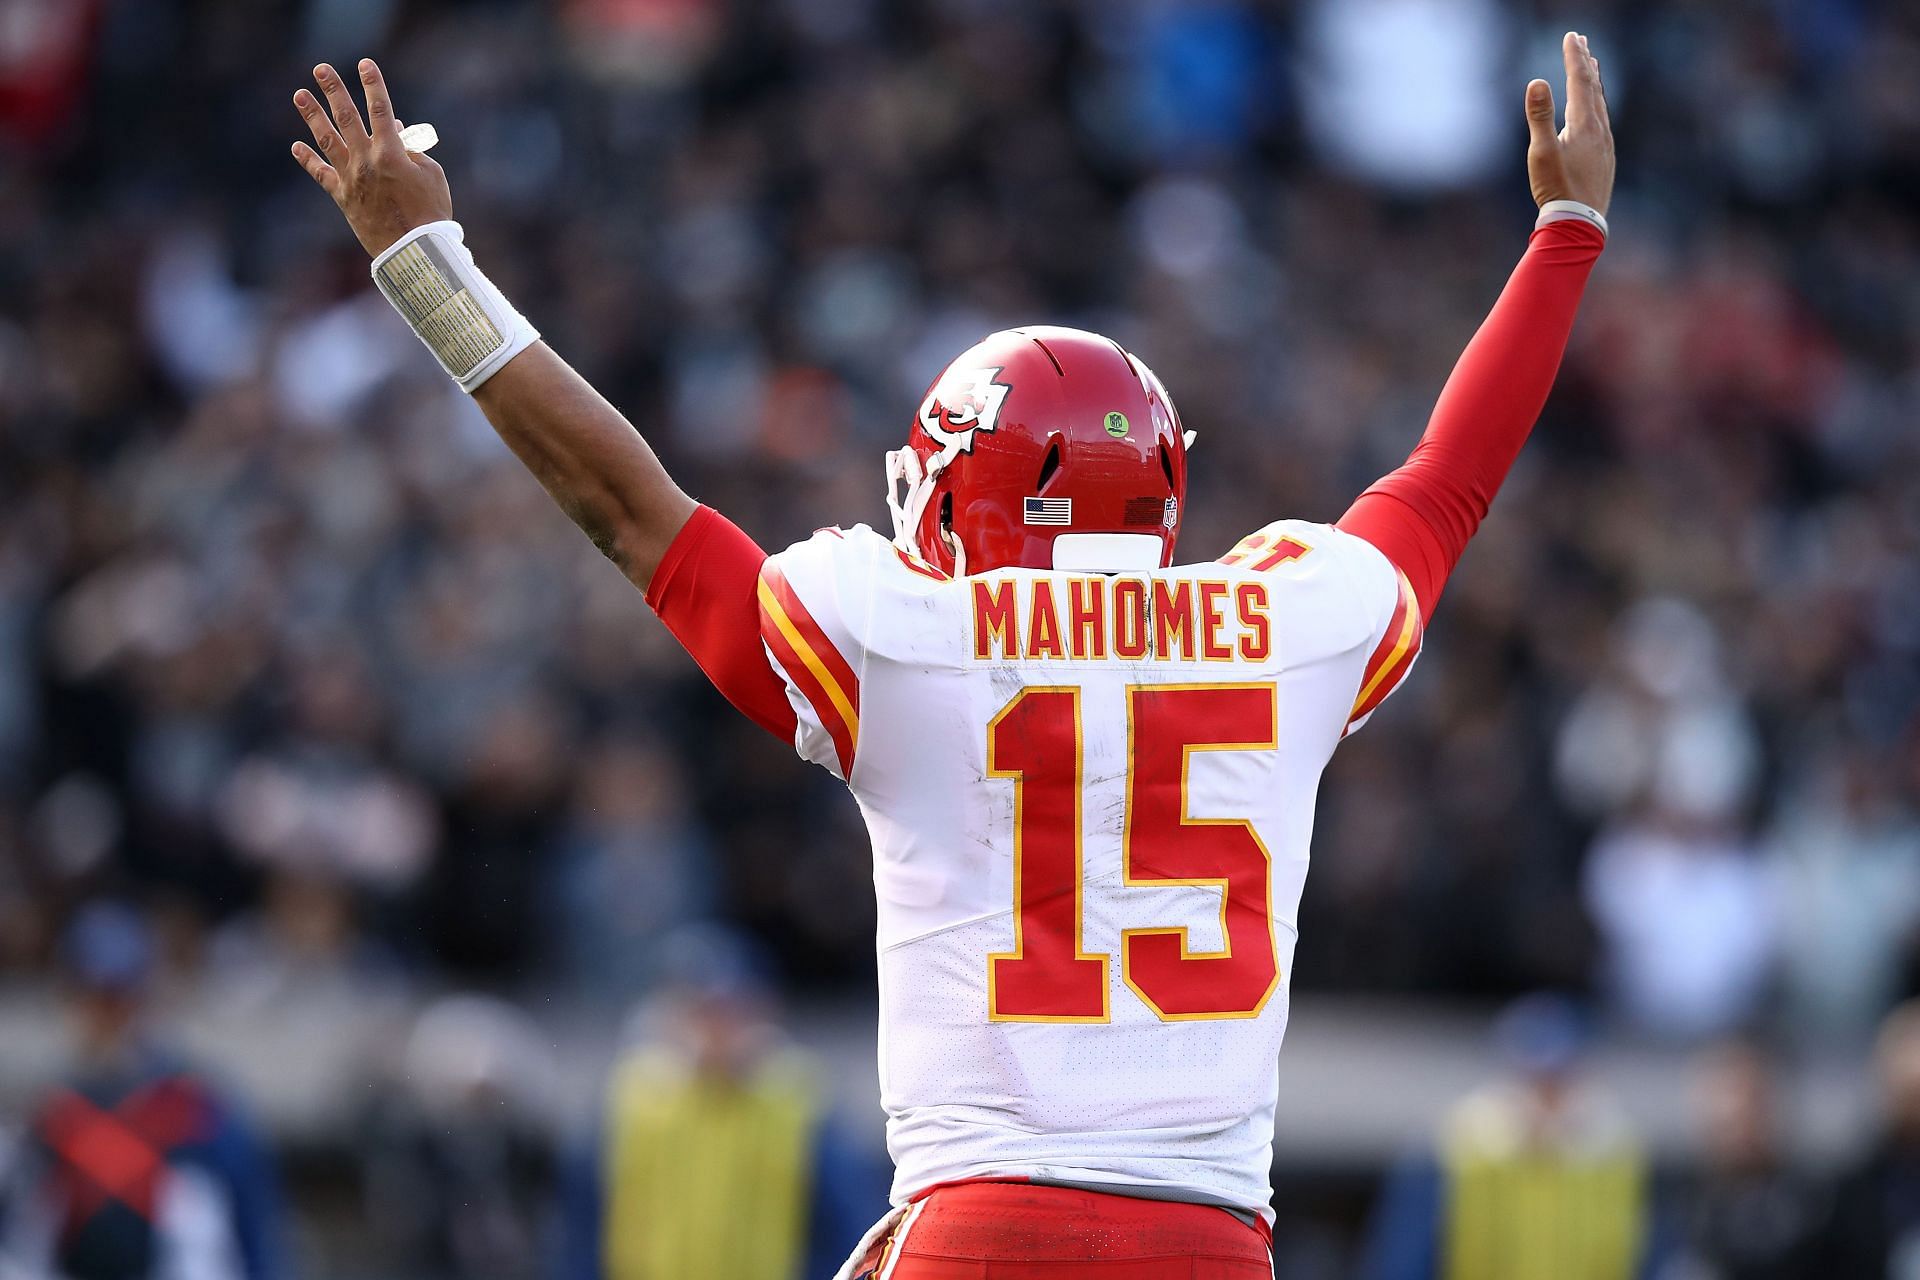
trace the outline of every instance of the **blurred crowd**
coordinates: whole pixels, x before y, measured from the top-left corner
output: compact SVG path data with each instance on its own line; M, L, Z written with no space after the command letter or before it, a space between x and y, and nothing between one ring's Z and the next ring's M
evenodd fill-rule
M1615 1028L1693 1043L1737 1032L1798 1046L1861 1050L1920 969L1920 10L1891 0L1659 3L1449 0L0 0L0 976L41 979L78 904L103 894L137 905L168 983L244 1011L296 997L354 1002L452 981L623 1007L669 969L658 942L683 923L717 918L755 937L798 991L864 996L872 969L865 836L838 786L730 712L621 579L550 505L369 286L364 254L285 152L302 127L288 100L315 60L380 55L404 121L432 121L475 256L553 344L645 431L685 486L774 548L825 524L885 521L880 457L945 359L992 328L1039 319L1108 331L1155 366L1199 434L1183 550L1202 559L1276 516L1327 519L1410 448L1447 370L1521 250L1528 225L1520 86L1556 70L1559 32L1589 30L1606 74L1622 164L1613 231L1543 425L1441 606L1416 680L1338 756L1324 787L1295 988L1497 999L1542 986L1590 994Z
M650 942L673 922L719 914L762 934L802 984L857 984L869 963L863 842L850 806L724 710L625 583L570 529L367 288L362 256L325 198L280 154L300 126L284 102L314 57L382 51L404 116L439 122L458 204L480 258L556 345L642 425L688 485L770 545L881 513L880 453L946 355L992 326L1039 317L1109 329L1154 361L1200 433L1187 550L1201 557L1276 514L1326 518L1407 450L1449 365L1519 251L1527 221L1515 94L1574 12L1482 2L1005 4L989 0L512 4L6 1L22 39L0 64L0 280L0 966L38 965L64 906L101 887L134 893L166 922L170 959L260 987L307 977L552 979L621 1000L647 978ZM1909 982L1920 857L1911 805L1920 764L1920 445L1914 438L1920 287L1920 19L1900 5L1775 4L1591 10L1620 133L1619 225L1537 440L1439 615L1418 682L1330 774L1299 977L1302 987L1486 994L1597 983L1627 1020L1665 1034L1710 1035L1777 1014L1801 1029L1859 1035Z

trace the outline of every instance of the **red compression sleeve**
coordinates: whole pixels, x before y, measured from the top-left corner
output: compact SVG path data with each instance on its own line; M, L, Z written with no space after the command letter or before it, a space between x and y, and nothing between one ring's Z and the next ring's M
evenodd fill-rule
M702 504L671 543L649 584L645 599L723 695L752 720L787 743L794 741L797 720L780 677L774 672L762 644L757 596L759 573L768 556L749 536L713 509Z
M1528 248L1490 314L1463 353L1441 393L1425 433L1405 464L1369 487L1338 522L1338 528L1370 541L1407 575L1427 622L1449 577L1531 431L1552 387L1588 275L1606 241L1599 229L1581 220L1567 219L1547 224L1533 232Z

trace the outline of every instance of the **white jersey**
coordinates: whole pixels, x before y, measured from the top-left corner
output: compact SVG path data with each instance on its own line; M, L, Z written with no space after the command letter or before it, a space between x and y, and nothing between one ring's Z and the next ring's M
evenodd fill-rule
M880 1076L898 1204L935 1183L977 1177L1019 1177L1221 1205L1267 1215L1277 1066L1319 777L1336 745L1403 679L1419 649L1420 616L1407 581L1374 546L1329 526L1283 521L1252 535L1219 562L1113 575L1010 569L950 580L867 527L825 531L767 560L759 587L763 639L798 717L797 751L845 780L860 804L872 838L878 916Z

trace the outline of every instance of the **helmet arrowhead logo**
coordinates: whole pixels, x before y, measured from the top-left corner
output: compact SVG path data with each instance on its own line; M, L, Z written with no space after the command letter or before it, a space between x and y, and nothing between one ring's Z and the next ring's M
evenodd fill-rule
M993 367L971 370L949 370L928 396L919 413L919 422L928 435L943 445L949 454L971 451L975 432L993 432L1010 386L995 380L1004 367Z

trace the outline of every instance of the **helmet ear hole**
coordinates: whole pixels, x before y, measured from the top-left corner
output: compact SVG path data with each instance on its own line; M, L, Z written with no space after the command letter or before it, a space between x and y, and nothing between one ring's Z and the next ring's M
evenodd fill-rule
M1057 439L1052 442L1044 460L1035 486L1036 492L1044 491L1048 483L1061 467L1061 448Z
M1170 490L1177 488L1175 480L1170 450L1164 444L1160 447L1159 455L1162 468L1167 480Z
M951 531L953 524L953 494L950 490L942 495L938 519L942 530Z

